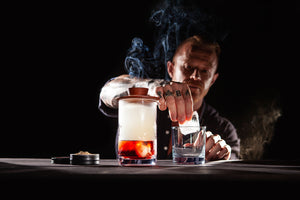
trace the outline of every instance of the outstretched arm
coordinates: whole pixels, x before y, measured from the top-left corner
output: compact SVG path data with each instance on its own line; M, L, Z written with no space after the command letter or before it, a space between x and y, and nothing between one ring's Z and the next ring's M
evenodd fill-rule
M163 83L164 83L164 80L160 79L142 79L134 77L130 77L130 76L126 74L127 75L121 75L110 80L103 86L101 90L100 95L99 103L102 101L107 107L112 108L118 108L118 104L117 99L119 97L128 95L128 88L135 87L145 87L149 89L149 90L148 94L152 96L157 96L155 89Z

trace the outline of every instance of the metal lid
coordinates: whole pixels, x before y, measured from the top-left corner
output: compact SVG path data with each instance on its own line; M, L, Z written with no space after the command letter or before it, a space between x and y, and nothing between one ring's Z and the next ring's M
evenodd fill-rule
M86 152L79 151L81 152L74 154L70 154L70 163L74 165L88 165L99 164L100 158L99 154L93 154Z

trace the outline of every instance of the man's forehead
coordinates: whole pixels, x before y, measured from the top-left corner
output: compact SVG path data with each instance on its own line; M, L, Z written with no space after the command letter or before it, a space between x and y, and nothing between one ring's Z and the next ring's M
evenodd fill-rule
M185 45L187 46L183 47L179 54L177 58L179 62L185 62L189 63L194 62L202 62L207 64L205 65L212 66L216 61L216 55L211 49L207 48L203 48L190 45Z

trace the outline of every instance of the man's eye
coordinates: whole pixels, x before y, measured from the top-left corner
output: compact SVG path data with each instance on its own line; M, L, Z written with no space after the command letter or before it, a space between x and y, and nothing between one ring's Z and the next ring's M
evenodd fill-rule
M186 70L191 71L193 70L193 67L192 67L188 65L188 66L185 67Z

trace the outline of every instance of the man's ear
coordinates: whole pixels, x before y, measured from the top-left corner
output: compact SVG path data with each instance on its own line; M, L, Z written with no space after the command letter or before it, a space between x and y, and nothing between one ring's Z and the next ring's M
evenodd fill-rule
M174 68L174 64L170 61L167 62L167 67L168 73L171 78L173 78Z
M211 87L217 79L219 75L219 73L215 73L213 76L213 78L210 84Z

